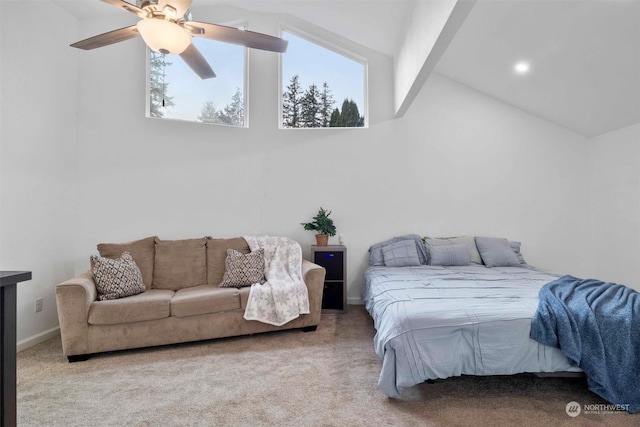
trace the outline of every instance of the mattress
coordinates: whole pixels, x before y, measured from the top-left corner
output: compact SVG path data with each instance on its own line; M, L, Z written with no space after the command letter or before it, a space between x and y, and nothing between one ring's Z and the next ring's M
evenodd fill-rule
M488 268L479 264L459 267L418 266L414 267L370 267L366 270L362 299L374 322L376 333L374 340L375 351L383 362L378 385L387 396L398 397L403 389L430 379L440 379L462 375L508 375L523 373L578 371L558 349L541 344L529 338L532 320L538 304L538 294L541 286L559 277L553 274L528 267L500 267Z

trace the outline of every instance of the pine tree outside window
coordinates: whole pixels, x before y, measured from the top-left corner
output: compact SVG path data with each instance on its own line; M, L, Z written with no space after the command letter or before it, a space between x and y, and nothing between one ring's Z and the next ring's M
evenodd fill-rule
M314 42L312 38L294 30L283 29L282 37L289 41L288 51L282 56L281 128L367 127L366 108L366 62L355 55L350 56L344 51L339 53L327 47L323 47L320 41Z
M189 121L203 123L244 127L247 121L245 114L246 49L241 46L194 37L192 41L209 63L217 76L213 78L203 80L188 67L179 56L165 55L149 50L147 113L147 117Z

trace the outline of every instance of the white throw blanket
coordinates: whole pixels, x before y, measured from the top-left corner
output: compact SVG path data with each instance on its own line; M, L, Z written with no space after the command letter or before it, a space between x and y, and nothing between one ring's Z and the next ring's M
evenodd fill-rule
M264 249L266 282L262 285L257 283L252 285L244 315L245 320L254 320L277 326L283 325L296 318L301 314L310 314L308 292L302 278L302 254L300 245L295 241L285 237L255 236L244 236L251 250Z

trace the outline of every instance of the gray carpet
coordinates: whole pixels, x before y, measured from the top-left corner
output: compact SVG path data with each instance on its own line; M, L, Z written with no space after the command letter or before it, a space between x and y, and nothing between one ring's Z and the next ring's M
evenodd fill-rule
M374 329L370 318L362 306L350 306L347 314L325 313L317 331L306 333L297 330L98 355L85 362L69 364L63 356L59 337L18 353L18 426L378 426L540 426L585 425L640 426L640 416L623 413L594 413L571 418L564 411L568 402L575 401L584 404L606 402L588 391L584 379L540 378L525 376L501 377L462 377L421 384L406 390L400 399L387 399L376 386L381 363L373 351Z

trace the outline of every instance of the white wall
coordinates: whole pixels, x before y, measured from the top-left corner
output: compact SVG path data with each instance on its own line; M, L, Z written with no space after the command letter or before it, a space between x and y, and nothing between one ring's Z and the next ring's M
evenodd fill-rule
M31 270L34 280L18 284L17 307L17 338L19 343L57 327L58 322L53 285L73 275L73 237L76 231L75 225L77 149L77 130L76 115L78 79L77 62L67 44L76 37L77 21L48 2L32 2L4 0L0 4L1 66L0 97L2 104L0 132L1 149L0 168L0 269L5 270ZM43 312L34 313L34 298L43 297Z
M593 222L593 233L591 243L593 253L594 277L602 280L620 283L640 290L640 123L593 138L589 142L590 163L588 172L591 178L591 210Z
M460 234L501 236L523 241L523 252L528 262L545 269L576 274L587 274L590 270L588 254L583 251L589 229L588 202L588 182L581 173L587 158L583 137L530 115L445 78L438 74L433 74L405 117L398 121L398 134L394 141L405 140L404 152L399 153L400 171L405 171L405 183L393 185L388 191L398 195L397 202L410 212L407 227L435 237ZM405 215L395 215L399 222ZM409 188L402 191L409 181Z

